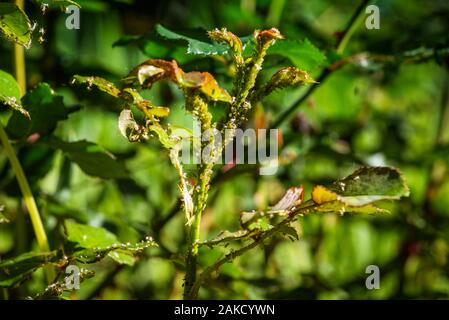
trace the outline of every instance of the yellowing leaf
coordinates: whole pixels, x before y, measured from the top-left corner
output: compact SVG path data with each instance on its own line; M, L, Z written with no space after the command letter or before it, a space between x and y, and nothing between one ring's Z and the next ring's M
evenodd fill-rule
M205 82L201 85L200 90L205 95L212 100L217 101L221 101L230 103L232 100L232 98L227 91L219 86L217 82L211 74L207 72L204 72L203 74L205 78Z
M337 200L338 195L324 187L325 186L318 185L313 188L312 195L312 199L315 203L320 204L321 204L332 201Z
M195 71L186 73L177 65L176 61L169 61L158 59L150 59L133 69L127 77L123 79L126 84L134 84L138 83L144 87L149 88L156 82L161 80L168 79L174 82L181 88L195 88L212 100L217 101L231 102L232 98L227 91L219 86L217 82L211 74L207 72L199 72Z
M402 197L409 195L409 190L401 174L397 169L388 167L362 167L343 179L337 181L327 187L319 185L313 188L312 195L312 201L319 205L315 210L323 212L350 212L373 213L388 212L373 205L380 200L396 200Z

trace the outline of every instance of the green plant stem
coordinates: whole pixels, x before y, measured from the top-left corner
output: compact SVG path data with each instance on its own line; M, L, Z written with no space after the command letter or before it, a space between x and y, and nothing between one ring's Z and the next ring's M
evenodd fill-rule
M200 159L201 163L198 172L198 178L199 188L194 190L194 194L193 199L194 203L193 212L193 222L187 221L189 227L188 234L188 251L186 259L186 273L184 287L184 299L191 299L190 293L192 285L196 282L197 269L198 244L200 240L200 231L202 215L206 207L211 178L213 172L213 168L216 158L216 151L214 145L215 139L212 122L212 116L208 110L207 102L202 99L196 92L188 95L186 102L186 108L192 110L192 113L197 117L201 124L202 135L209 133L209 139L203 141L201 151L208 147L212 149L210 149L209 159L203 159L202 154Z
M296 101L279 116L274 122L270 128L277 128L294 113L319 85L323 83L324 81L332 72L329 68L325 68L317 78L317 83L309 86L307 91ZM337 42L336 49L337 53L343 53L349 41L357 27L360 22L361 15L365 8L371 0L363 0L357 8L348 23L342 35Z
M271 27L275 27L279 26L279 24L282 14L283 9L285 4L285 0L272 0L269 8L269 12L267 16L266 22L267 26Z
M41 218L38 208L25 174L6 133L1 123L0 124L0 139L14 172L23 196L24 202L30 216L33 228L38 244L40 251L45 252L51 251L50 250L47 237ZM14 47L14 67L16 80L18 83L23 96L26 92L26 74L24 49L21 45L15 44ZM54 270L51 268L45 268L45 274L48 282L50 283L54 277ZM15 3L23 12L25 8L25 0L15 0Z
M199 173L199 190L195 192L194 203L194 220L188 232L188 252L186 260L186 274L184 286L184 299L196 299L199 290L192 290L192 286L197 282L197 260L200 237L200 228L202 215L206 207L209 189L213 172L213 167L226 145L235 137L235 131L238 127L246 118L246 116L251 107L248 97L256 82L256 79L262 66L267 50L275 41L273 38L269 40L262 40L257 45L253 60L246 64L238 66L237 80L234 84L235 88L235 101L230 104L227 114L228 115L222 130L227 129L232 131L232 134L226 135L221 148L217 148L214 144L215 140L214 131L210 132L208 141L203 141L202 146L202 151L206 146L211 148L208 160L204 163L202 158ZM191 110L193 114L199 118L203 135L208 130L216 129L212 122L212 115L209 113L207 103L197 95L188 95L186 101L186 109Z
M364 12L366 8L372 0L363 0L357 8L346 26L345 30L340 38L337 43L336 50L337 54L343 54L344 51L350 39L353 35L355 31L359 26L363 19L362 13Z
M201 181L200 190L196 201L194 212L194 220L190 229L189 236L189 249L186 264L186 273L184 293L184 299L195 299L197 295L192 296L191 288L196 281L197 271L197 260L200 237L201 224L202 214L206 206L213 164L201 165L200 176L205 177Z
M2 300L8 300L9 298L9 293L7 288L2 288L1 292Z
M22 167L15 153L7 135L5 131L0 124L0 140L4 147L4 150L11 164L12 168L14 172L24 199L25 205L30 215L31 220L40 250L43 252L49 252L49 247L47 238L40 215L34 198Z
M26 94L26 76L24 47L18 44L14 44L14 69L16 80L19 86L22 95ZM22 10L24 10L24 0L15 0L15 4Z
M215 263L205 269L198 278L194 284L191 289L190 298L195 299L203 282L210 278L213 273L217 271L225 264L232 261L236 258L244 254L250 250L260 245L267 239L273 236L278 233L280 229L294 221L298 216L308 214L314 211L317 206L320 206L316 204L307 205L305 202L304 206L299 208L295 211L290 213L289 216L282 221L271 229L263 234L255 240L247 245L235 251L231 251L222 258L217 260Z

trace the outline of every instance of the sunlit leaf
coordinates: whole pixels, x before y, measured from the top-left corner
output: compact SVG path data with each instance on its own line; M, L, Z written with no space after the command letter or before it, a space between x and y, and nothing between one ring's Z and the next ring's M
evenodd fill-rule
M23 46L29 47L31 43L31 23L27 15L16 5L12 3L6 3L2 2L0 5L0 31L7 39L15 42Z
M172 139L167 132L163 128L158 125L152 125L149 127L151 131L155 132L158 137L158 138L162 145L168 149L171 149L178 145L179 141L175 139Z
M202 74L204 78L204 82L202 82L199 86L200 91L204 94L210 99L214 101L221 101L230 103L232 100L232 98L228 92L224 89L220 87L215 79L211 74L207 72L203 72ZM185 76L189 76L188 72Z
M25 110L21 104L20 97L21 97L20 90L19 86L15 79L10 74L0 70L0 104L2 103L9 107L22 113L25 117L30 118L30 116L27 110Z
M87 84L87 88L90 89L93 87L95 87L104 92L108 94L117 98L120 96L121 91L112 83L103 78L94 76L83 76L75 75L73 78L72 83Z
M170 109L166 107L164 107L154 106L148 110L148 113L153 115L156 117L166 117L169 115L170 111Z
M330 187L318 186L314 187L312 194L312 198L315 203L321 204L337 200L348 206L363 206L381 200L396 200L404 196L409 196L409 190L400 172L396 169L388 167L364 167L357 170L352 174L345 178L335 182Z
M228 48L227 46L220 44L207 42L206 39L202 40L196 39L186 35L172 31L158 24L155 28L156 32L162 37L169 40L179 41L187 43L187 53L199 55L212 55L223 54L227 52Z
M159 59L149 59L132 70L123 80L127 84L135 84L137 83L147 88L149 88L156 82L161 80L168 79L174 82L181 88L196 88L207 97L211 100L218 101L231 102L232 98L226 90L220 87L214 77L209 72L197 72L197 71L185 73L178 65L175 61L167 61Z

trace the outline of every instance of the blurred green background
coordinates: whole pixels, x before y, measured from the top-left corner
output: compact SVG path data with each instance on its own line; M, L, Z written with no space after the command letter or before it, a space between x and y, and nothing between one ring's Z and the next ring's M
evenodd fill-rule
M342 177L363 165L392 165L403 171L411 190L411 197L389 204L392 214L387 216L313 215L299 219L301 238L295 242L275 240L223 267L220 276L201 290L200 298L259 299L358 299L449 298L449 91L448 58L433 52L449 47L449 2L444 0L426 1L383 0L374 2L380 9L380 30L368 30L362 21L343 52L343 58L366 52L379 59L368 59L361 56L329 75L281 127L283 136L282 165L275 176L260 176L251 167L226 176L213 187L203 223L202 239L211 238L223 229L237 230L239 213L244 210L261 209L276 202L289 187L303 184L308 195L315 183L326 183ZM81 7L81 30L65 29L66 14L55 9L43 15L38 5L27 0L27 14L45 28L45 42L26 51L28 88L44 80L64 97L65 104L81 108L58 126L56 134L70 141L85 139L97 143L123 160L130 172L128 179L104 180L88 176L61 154L43 147L21 146L19 155L42 209L52 245L59 241L53 230L60 220L66 217L112 230L123 241L137 241L150 234L163 245L164 250L147 252L133 267L119 267L107 260L95 267L98 276L85 282L72 297L80 299L179 299L182 295L183 272L176 260L185 249L183 213L173 211L179 194L176 174L167 157L155 141L131 145L117 130L117 105L105 95L69 85L73 74L101 76L113 81L125 76L133 66L149 58L176 58L184 69L211 71L225 87L230 83L226 67L214 58L191 56L137 36L150 33L157 23L173 30L224 27L241 36L250 35L254 29L276 27L290 40L307 39L326 56L326 60L304 66L316 78L326 66L340 59L333 49L339 33L343 30L358 6L359 1L295 0L170 1L121 1L79 0ZM25 230L19 230L22 207L17 199L19 192L5 155L0 154L0 201L12 223L0 226L0 256L4 258L16 255L36 246L29 220ZM248 125L273 120L304 93L304 88L277 92L257 107ZM145 94L157 103L171 107L170 122L187 123L180 92L163 82ZM367 290L365 268L371 264L379 265L381 273L380 290ZM0 69L12 73L12 45L2 39L0 47ZM268 58L263 75L267 77L283 65L291 65L291 61L274 56ZM42 290L38 274L34 281L12 291L12 297ZM203 248L200 264L206 266L222 255L221 250ZM112 46L121 38L126 45ZM430 52L423 60L412 58Z

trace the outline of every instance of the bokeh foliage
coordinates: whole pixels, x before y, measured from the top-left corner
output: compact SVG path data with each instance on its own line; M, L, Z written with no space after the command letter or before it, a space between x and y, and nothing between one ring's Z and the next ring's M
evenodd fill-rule
M308 194L315 184L325 184L347 175L362 165L391 165L402 169L411 190L410 198L385 205L393 214L376 216L305 215L297 225L301 232L300 241L291 242L276 240L223 267L220 277L200 292L201 298L292 298L296 299L383 298L449 298L449 170L449 90L448 57L437 53L449 46L449 4L445 1L376 1L381 13L381 30L368 30L361 23L342 54L335 53L335 42L358 5L351 1L250 0L230 1L121 1L79 0L82 22L80 30L67 30L64 23L65 15L57 10L50 10L43 16L38 5L27 3L27 12L46 28L45 41L42 45L36 43L27 52L28 86L32 88L44 80L59 94L52 101L61 112L54 117L68 119L56 125L55 135L73 143L54 148L60 141L38 144L20 142L19 156L43 212L47 230L61 230L64 218L107 228L122 243L137 242L148 235L154 236L161 248L148 250L133 266L121 267L106 259L96 269L98 276L83 282L82 289L75 293L77 298L143 299L180 298L183 274L178 251L185 243L182 211L174 212L179 194L175 170L169 165L168 157L156 143L130 144L117 129L118 104L94 89L89 92L69 84L73 74L94 74L116 81L147 58L175 58L186 71L210 71L224 87L230 86L229 67L211 56L189 55L184 47L165 40L153 29L158 23L172 30L198 29L190 33L193 38L205 37L204 31L223 26L239 35L248 35L255 29L276 26L292 42L274 47L262 76L268 79L280 66L297 65L318 77L322 69L346 57L349 62L329 74L313 93L282 126L282 166L275 176L259 177L257 168L249 166L225 173L216 179L202 226L204 239L212 239L221 229L237 230L239 212L276 203L289 187L303 184ZM0 202L6 205L3 214L11 223L0 225L0 257L6 259L35 247L30 223L21 224L23 209L17 199L19 192L5 155L0 154ZM274 92L251 116L249 126L268 126L303 94L305 89ZM189 127L190 121L181 107L183 102L180 92L167 83L158 83L145 95L158 105L171 106L170 122ZM108 149L126 170L104 167L103 179L91 176L74 157L81 152L101 152ZM381 272L381 289L369 291L365 287L365 267L371 264L379 265ZM44 290L37 272L33 282L10 291L12 296L33 295ZM0 69L12 73L10 59L12 47L3 40L0 49ZM221 249L202 248L200 265L207 266L223 254ZM19 138L24 130L19 123L8 130ZM103 148L92 150L83 140L94 142ZM56 237L50 239L52 247L61 240ZM8 118L10 113L2 110L2 118ZM41 84L34 93L47 89Z

